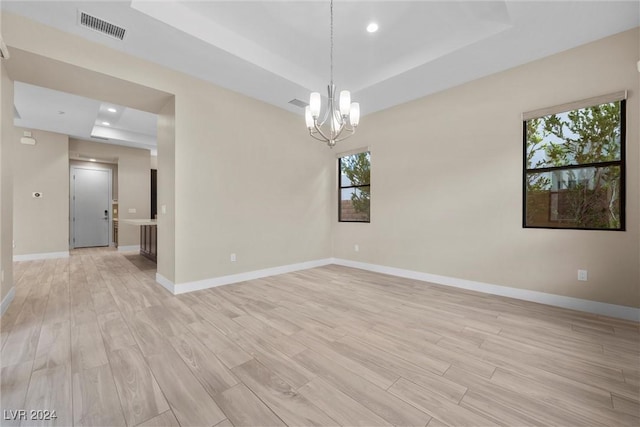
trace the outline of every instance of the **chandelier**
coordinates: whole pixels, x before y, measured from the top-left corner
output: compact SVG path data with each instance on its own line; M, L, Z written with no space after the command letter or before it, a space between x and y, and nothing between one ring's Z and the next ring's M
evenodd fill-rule
M334 147L337 141L341 141L353 135L359 122L360 116L360 110L358 102L352 103L350 92L346 90L341 91L338 104L335 99L336 89L333 80L333 0L330 0L330 7L331 16L330 25L331 42L330 53L330 83L328 86L328 104L323 116L320 120L321 106L321 96L319 92L314 92L310 94L310 100L309 104L305 109L305 120L310 136L322 142L326 142L329 147Z

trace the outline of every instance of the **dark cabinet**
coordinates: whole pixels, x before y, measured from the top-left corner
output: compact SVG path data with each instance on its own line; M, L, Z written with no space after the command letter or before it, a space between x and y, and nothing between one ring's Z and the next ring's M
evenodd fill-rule
M157 263L157 225L141 225L140 228L140 254L153 261Z

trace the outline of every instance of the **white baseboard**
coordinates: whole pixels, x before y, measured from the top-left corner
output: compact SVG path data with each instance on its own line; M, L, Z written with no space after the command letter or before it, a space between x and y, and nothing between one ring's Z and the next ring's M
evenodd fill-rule
M175 283L156 272L156 281L174 295L210 288L297 271L333 264L345 266L385 274L485 293L565 308L634 321L640 321L640 308L612 304L559 295L480 282L385 266L337 258L329 258L235 274L179 284Z
M140 245L131 245L127 246L118 246L117 251L120 252L126 252L139 251L140 249Z
M640 321L640 308L612 304L564 296L529 290L509 287L438 275L349 260L334 258L332 263L339 265L361 269L396 276L481 292L549 305L634 321Z
M0 316L3 315L8 308L15 297L15 286L10 289L10 290L2 301L0 307Z
M162 275L158 273L156 273L156 282L163 286L166 289L170 292L175 295L175 287L174 283Z
M48 259L69 258L69 251L64 251L60 252L56 252L38 253L33 254L13 255L13 262L20 261L26 261Z
M226 285L251 280L277 275L328 265L332 263L332 258L310 261L265 269L230 275L213 278L190 282L175 284L156 272L156 281L175 295L204 289Z

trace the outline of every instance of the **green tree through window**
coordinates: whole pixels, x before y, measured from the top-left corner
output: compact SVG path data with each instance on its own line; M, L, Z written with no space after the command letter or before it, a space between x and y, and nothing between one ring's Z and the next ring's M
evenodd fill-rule
M524 227L598 229L624 230L624 121L625 101L621 100L530 119L524 122L525 130Z
M370 152L364 152L346 156L339 158L339 190L340 194L339 221L344 222L370 222Z

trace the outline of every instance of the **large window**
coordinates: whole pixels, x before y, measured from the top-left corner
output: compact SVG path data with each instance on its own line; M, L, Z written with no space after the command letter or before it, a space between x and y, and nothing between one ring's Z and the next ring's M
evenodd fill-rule
M339 157L339 222L370 222L370 151Z
M625 230L624 198L625 194L625 107L624 92L562 107L524 114L524 204L523 227L613 230Z

